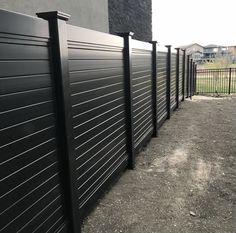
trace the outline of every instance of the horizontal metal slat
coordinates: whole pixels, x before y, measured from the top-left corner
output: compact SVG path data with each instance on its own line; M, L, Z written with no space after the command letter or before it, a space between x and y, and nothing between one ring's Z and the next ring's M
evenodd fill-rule
M72 95L78 93L84 93L94 91L101 89L103 89L107 87L111 87L117 83L123 83L124 81L124 77L121 75L117 76L113 76L104 78L97 79L93 81L91 80L88 82L80 82L72 83L71 86L71 93Z
M78 185L81 184L82 184L86 181L88 177L92 176L96 170L97 170L112 156L116 155L120 148L124 148L126 145L126 138L123 132L121 134L110 143L109 143L103 151L96 156L95 156L91 159L84 165L77 170L76 171Z
M153 132L153 128L150 124L146 130L147 131L145 131L138 135L138 136L135 141L135 149L137 149L140 145L141 144L142 144L145 139L146 141L151 138L151 134L149 134ZM149 138L146 137L149 136Z
M135 73L144 71L148 71L151 72L152 68L150 64L143 64L141 65L135 66L134 64L132 67L132 72Z
M25 197L28 193L32 193L32 191L36 190L38 186L39 186L45 181L49 179L55 175L58 171L58 167L57 162L53 162L52 164L48 164L39 172L30 177L22 183L20 185L16 186L8 192L3 194L1 197L1 207L3 210L11 206L15 203L20 199ZM17 192L17 195L14 194Z
M98 161L108 154L122 141L125 140L124 144L126 144L126 132L123 130L119 130L116 134L112 135L113 136L108 139L110 139L109 142L105 143L107 144L99 150L89 156L86 160L82 160L85 162L80 161L77 163L78 165L77 169L76 167L76 171L77 179L78 179L90 169L94 166L95 166Z
M110 78L112 77L123 76L124 74L123 67L116 67L114 68L94 70L86 70L70 72L70 83L72 84L78 82L76 83L80 83L85 82L85 83L96 82L97 80Z
M52 222L54 223L61 222L61 221L57 221L62 218L63 222L62 220L62 224L54 224L56 225L59 225L59 228L58 226L55 226L58 227L54 232L63 233L63 232L65 233L69 232L68 228L66 223L67 223L62 217L62 210L59 206L53 213L40 224L38 225L36 229L34 229L34 233L41 233L44 229L48 229L53 231L53 227L54 229Z
M100 165L93 173L87 174L86 175L86 179L83 180L85 181L80 180L78 188L79 192L82 194L80 197L84 194L88 192L92 189L92 186L95 186L99 179L100 179L104 176L104 170L106 174L106 172L112 168L110 168L112 164L116 163L118 159L124 158L126 153L125 146L126 145L123 145L119 148L117 148L117 151L112 154L102 163Z
M16 141L21 140L21 139L29 136L36 132L54 125L55 121L55 119L54 117L51 113L44 116L34 119L23 124L8 128L0 130L1 141L0 142L0 148L1 148L9 144L13 144Z
M88 49L81 49L78 45L77 49L76 47L69 46L68 52L69 60L121 60L123 59L123 55L122 51L114 51L102 49L92 49L94 48Z
M18 40L18 44L8 43L0 43L0 52L1 50L0 56L0 60L47 60L49 57L49 49L50 48L46 47L47 44L45 42L45 46L40 46L34 45L25 45L23 40ZM20 41L23 44L19 44Z
M138 140L139 136L145 134L146 131L147 133L150 126L150 128L152 127L152 123L153 119L148 119L146 122L139 126L141 127L137 129L134 135L135 140L135 144Z
M4 22L8 22L6 23L2 23L0 26L0 32L14 34L19 35L23 35L28 36L48 38L49 37L49 33L48 22L44 20L34 17L24 15L6 11L7 10L0 10L1 17L1 21ZM24 25L24 27L19 27L16 25Z
M97 100L97 104L98 104L98 100L107 95L111 95L117 91L123 91L124 86L123 82L117 82L119 83L115 83L108 86L103 86L105 87L89 92L91 91L89 91L85 93L77 93L73 94L71 99L72 105L76 105L74 104L80 105L84 103L88 104L89 103L95 100Z
M122 37L117 36L109 34L96 31L75 26L69 25L67 25L68 40L73 41L77 41L83 43L93 44L110 46L119 47L123 47L124 42Z
M75 102L75 103L72 107L72 109L73 115L77 115L82 113L83 112L90 111L90 110L102 105L106 104L106 103L116 99L119 98L123 97L123 90L118 90L107 94L99 96L99 97L91 99L92 100L85 101L79 104Z
M42 74L46 74L50 73L50 66L49 61L45 60L27 60L11 61L8 60L4 61L0 61L0 80L2 76L3 77L7 77L18 76L29 75Z
M46 194L44 198L42 198L33 205L28 211L24 212L23 212L22 216L21 216L14 220L11 227L9 228L17 229L18 232L22 230L20 229L25 226L24 225L28 224L31 218L35 216L38 212L40 212L43 207L49 205L50 208L53 203L54 205L57 204L56 201L61 202L60 195L60 194L56 192L56 189L52 189L48 194Z
M35 162L44 156L46 156L49 152L54 151L57 145L56 144L55 138L52 138L47 141L40 144L31 150L27 151L21 155L20 155L16 157L12 157L5 161L1 164L2 170L1 174L0 179L4 179L4 177L7 177L13 175L13 173L18 173L21 169L26 168Z
M45 206L45 210L41 211L42 212L37 214L24 226L20 229L26 232L34 232L34 233L38 232L43 231L43 229L49 230L58 220L62 218L64 221L64 213L62 205L60 205L60 201L61 203L62 201L61 197L60 199L58 198L47 206L46 208ZM49 223L50 221L50 225Z
M114 114L109 113L109 117L104 118L102 117L96 119L92 121L77 127L78 128L74 128L74 130L75 142L79 141L80 143L81 144L82 144L95 136L98 136L103 130L107 130L108 128L109 127L115 123L122 120L124 117L124 112L122 111L117 110Z
M123 60L69 60L69 72L74 71L90 70L103 69L116 68L120 67L119 68L123 67Z
M116 124L114 124L107 130L101 133L98 138L94 138L97 140L92 140L87 143L87 145L80 148L82 146L79 144L77 144L76 152L77 158L75 159L79 162L77 163L83 164L87 159L98 151L105 147L106 144L110 142L109 141L113 139L125 130L125 122L124 122L121 121Z
M43 157L38 158L30 164L29 164L15 172L12 173L7 176L2 178L0 182L2 187L0 191L0 196L2 196L9 192L10 193L14 189L19 186L23 185L26 180L27 180L35 174L39 173L41 171L49 164L51 164L56 161L56 154L57 154L55 150L53 150L42 156Z
M119 129L124 127L124 119L121 119L114 123L108 127L108 128L101 131L98 135L94 135L83 140L84 141L80 144L81 143L74 144L77 146L76 151L80 153L80 157L84 159L86 157L90 154L90 155L94 153L93 151L96 149L98 151L104 147L104 144L100 143L100 140L104 139L105 140L107 144L108 138L112 136L114 132L119 131Z
M27 107L27 106L48 101L51 101L53 98L53 96L51 88L41 88L43 89L38 89L30 91L25 92L21 92L7 95L4 95L0 96L0 114L5 111L15 110L18 108Z
M43 75L38 75L20 76L16 77L0 78L0 94L2 95L12 93L27 91L35 89L37 89L49 87L51 86L51 78L49 74L41 74Z
M46 128L42 130L37 132L33 135L31 137L27 137L19 141L16 141L15 143L8 146L6 146L2 148L1 149L0 163L2 163L11 159L13 159L24 154L33 149L39 145L55 137L56 133L55 132L55 127L51 126L53 127Z
M152 125L153 118L151 113L150 115L146 116L142 116L142 120L140 122L136 121L134 125L134 132L135 138L138 136L136 135L142 131L146 131L146 128L143 126L146 126L147 122L150 122L151 127ZM149 111L151 110L146 110Z
M133 91L133 96L134 98L147 91L150 90L151 93L151 82L150 85L146 84L147 85L143 85L143 87L139 87L138 89L134 90Z
M53 106L52 102L48 102L44 103L43 101L43 103L35 105L36 106L29 106L25 108L21 109L16 109L12 111L3 113L0 113L0 130L8 127L20 124L22 124L35 118L52 113L53 107Z
M31 203L27 205L27 208L23 209L16 215L12 213L10 213L11 215L7 218L13 218L13 215L15 218L11 220L9 219L11 223L4 229L6 230L17 229L18 232L25 230L26 232L25 228L31 228L29 227L34 228L42 222L47 215L46 215L49 211L49 214L56 208L60 205L62 201L60 193L60 189L58 189L58 185L53 186L48 190L44 190L44 192L41 197L40 195L38 200L35 200L35 202L31 204ZM34 223L31 222L33 221Z
M121 156L117 158L115 162L114 162L104 171L103 172L101 176L86 190L85 190L79 198L80 204L80 208L83 206L94 193L95 192L98 190L99 186L103 183L110 177L112 173L114 173L119 166L125 161L127 160L126 156L125 155L125 151L124 153L120 155Z
M101 105L99 105L94 108L92 108L87 111L80 111L77 115L73 115L73 126L75 126L81 124L82 124L90 119L92 119L98 117L99 115L103 115L107 112L111 112L114 107L122 105L122 104L125 105L124 96L123 96L116 99L113 99Z

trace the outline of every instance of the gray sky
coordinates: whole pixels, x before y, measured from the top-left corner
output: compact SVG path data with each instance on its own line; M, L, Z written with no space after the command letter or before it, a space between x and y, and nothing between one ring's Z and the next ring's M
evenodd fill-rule
M153 0L153 39L158 41L162 45L170 44L174 46L185 45L197 42L203 46L208 44L229 45L236 45L236 0L171 0Z

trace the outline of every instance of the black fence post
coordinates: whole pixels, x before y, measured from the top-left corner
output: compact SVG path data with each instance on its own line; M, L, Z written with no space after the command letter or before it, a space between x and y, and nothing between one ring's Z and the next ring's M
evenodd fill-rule
M195 64L194 73L194 96L196 94L196 90L198 89L196 89L197 85L197 64Z
M176 60L176 108L179 108L179 68L180 60L179 62L180 52L180 48L176 48L177 53Z
M77 192L75 170L76 172L73 139L74 141L72 123L72 109L70 95L69 70L68 65L67 27L66 22L70 16L61 12L53 11L55 12L47 12L37 13L38 17L48 20L50 33L51 45L51 56L53 77L56 102L57 120L58 124L57 127L59 140L58 144L60 152L63 157L62 160L63 178L65 186L65 194L66 208L71 224L69 224L70 232L79 233L81 230Z
M153 136L156 137L157 137L158 133L158 128L157 121L158 123L157 106L157 49L156 44L157 46L157 41L153 41L149 43L152 43L152 93L153 111L153 123L154 127Z
M192 70L193 68L192 74L193 72L192 77L192 97L194 94L194 90L195 76L195 63L193 60L193 66Z
M127 143L128 149L127 147L129 157L128 160L128 168L133 169L135 165L135 156L134 139L133 118L133 99L132 94L133 96L132 85L132 38L133 34L132 32L128 32L126 33L118 33L118 35L122 36L124 39L124 62L125 82L125 89L126 109L126 121L127 139Z
M183 52L183 59L182 70L183 68L182 77L182 92L183 98L182 96L182 101L184 101L185 97L185 84L186 70L186 50L182 50Z
M189 96L189 91L190 77L190 55L187 55L187 73L186 88L186 98L190 97Z
M231 92L231 80L232 74L232 70L233 69L229 68L229 80L228 93L230 96Z
M192 98L192 87L193 73L193 59L190 59L190 78L189 82L190 80L189 85L189 96L191 100Z
M167 119L170 119L171 111L171 105L170 101L171 93L171 45L166 45L167 49L168 49L167 58L167 72L166 89L167 106Z

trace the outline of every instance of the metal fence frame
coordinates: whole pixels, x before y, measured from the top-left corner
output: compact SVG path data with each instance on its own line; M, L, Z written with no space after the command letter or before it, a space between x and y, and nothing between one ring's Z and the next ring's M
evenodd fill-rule
M195 70L193 61L186 58L185 52L177 48L177 52L171 52L171 45L166 46L165 50L160 50L155 41L149 43L132 40L132 33L124 33L119 35L123 37L123 43L120 37L75 27L70 27L70 31L78 41L72 42L78 44L83 40L82 47L86 51L84 43L87 39L96 42L99 49L113 52L111 48L117 49L115 40L119 42L123 49L123 66L118 68L123 70L124 84L122 88L124 100L125 123L123 127L126 129L125 152L121 165L108 173L106 179L103 184L96 186L91 200L83 213L80 212L78 198L81 193L77 185L78 178L75 154L75 145L73 131L73 115L70 77L71 65L68 52L68 39L69 35L67 22L69 15L59 12L46 12L37 14L40 19L0 10L0 39L2 38L4 49L1 56L0 67L4 65L4 61L8 59L8 54L15 42L9 42L7 36L14 35L14 40L28 40L33 43L40 30L48 36L47 42L47 48L50 52L47 59L51 69L49 90L54 93L52 98L53 106L51 110L55 116L56 139L57 139L56 157L59 167L57 171L60 175L60 194L63 200L58 204L63 206L61 215L64 220L57 228L67 232L81 233L81 222L99 197L106 189L107 185L115 180L119 173L127 167L131 169L135 167L135 157L152 136L156 137L159 129L166 119L170 119L173 110L178 108L181 100L184 101L184 96L190 97L194 94L195 84ZM143 72L147 76L135 74L137 80L142 80L136 86L140 85L139 92L139 98L145 95L149 102L145 102L137 115L141 116L145 111L144 105L148 105L150 109L150 127L148 131L144 118L140 118L140 129L143 135L135 148L134 125L134 96L133 87L134 75L133 71L136 66L136 72ZM26 216L21 213L16 217L20 219L24 217L25 225L21 227L10 214L6 214L10 207L4 198L8 193L4 192L0 203L5 202L6 206L2 210L1 220L2 224L0 231L3 232L11 230L15 231L28 227L30 222L37 217L28 215ZM11 78L8 74L9 69L14 68L11 64L0 71L0 103L8 100L8 95L16 94L7 92L9 87L4 81L6 77ZM17 117L0 108L0 120L1 124L0 133L1 138L5 137L9 126L14 129L15 125L8 126L4 123L7 118ZM49 221L51 215L44 216L47 220L41 220L30 226L38 229L46 221L53 226L58 222ZM137 56L137 65L133 66L133 54L132 50L134 43L139 52ZM1 154L5 152L4 157L11 159L12 154L1 150L9 145L3 143L0 148ZM158 113L163 105L165 117L160 119ZM163 89L158 89L159 78L162 74ZM16 73L19 77L24 67L18 66ZM176 95L172 97L175 103L171 109L171 90ZM17 194L16 203L20 202L24 198ZM18 84L14 79L11 87ZM160 56L161 54L162 64L158 64ZM99 57L93 64L99 64ZM158 96L164 100L160 104ZM24 49L31 48L23 44ZM33 34L28 37L28 30ZM96 44L91 48L96 50ZM97 66L102 71L102 65ZM13 191L17 186L11 186ZM171 67L172 62L177 65ZM81 64L79 59L76 65ZM85 59L84 65L89 61ZM23 206L22 211L28 207ZM7 173L6 167L3 174ZM170 59L176 58L176 62ZM16 138L19 142L22 138ZM1 188L4 183L0 182ZM2 180L8 178L3 176Z
M195 90L194 90L196 94L228 94L228 95L232 94L236 94L236 68L226 68L206 69L197 69L197 67L195 64L195 76L194 80L195 80L194 86Z

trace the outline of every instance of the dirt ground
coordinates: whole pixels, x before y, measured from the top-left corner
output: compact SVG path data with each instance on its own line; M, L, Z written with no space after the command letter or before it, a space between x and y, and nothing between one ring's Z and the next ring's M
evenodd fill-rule
M188 100L183 103L179 110L175 111L170 120L166 122L160 130L158 138L153 138L147 146L137 157L135 170L127 170L107 194L100 200L99 204L84 222L83 233L182 233L236 233L236 98L194 97L192 101Z

